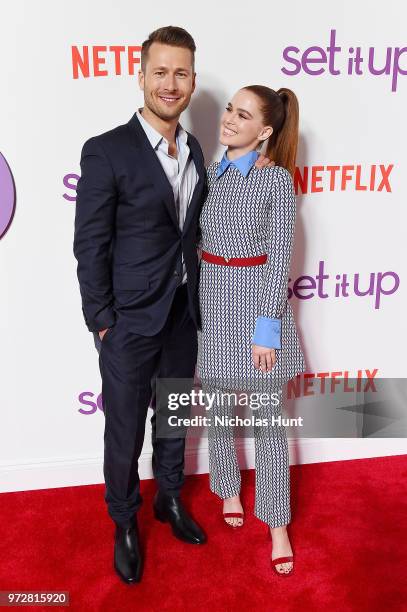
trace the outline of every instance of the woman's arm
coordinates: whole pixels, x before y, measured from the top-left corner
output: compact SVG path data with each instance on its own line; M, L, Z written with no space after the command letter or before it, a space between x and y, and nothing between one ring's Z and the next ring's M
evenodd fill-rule
M256 325L252 340L253 344L270 348L281 348L281 317L287 301L288 277L290 268L296 215L296 203L294 187L291 175L286 169L280 167L273 171L276 173L271 190L270 230L267 251L268 259L265 265L265 273L262 285L259 291Z

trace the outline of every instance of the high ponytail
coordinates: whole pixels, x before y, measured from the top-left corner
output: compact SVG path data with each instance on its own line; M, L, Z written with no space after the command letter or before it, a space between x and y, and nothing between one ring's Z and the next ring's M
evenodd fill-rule
M286 168L293 178L295 169L298 144L299 126L299 107L298 100L293 91L287 88L281 88L276 91L263 85L253 85L242 88L252 92L260 98L261 102L261 110L263 115L264 125L269 125L273 127L273 132L268 141L265 155L276 163L275 164Z

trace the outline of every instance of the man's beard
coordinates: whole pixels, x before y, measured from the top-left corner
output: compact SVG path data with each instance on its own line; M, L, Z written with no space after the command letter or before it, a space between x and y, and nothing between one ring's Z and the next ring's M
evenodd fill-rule
M145 97L144 102L151 112L152 112L161 119L167 121L179 117L183 111L187 108L189 103L189 99L184 99L182 104L173 109L164 109L156 103L154 98L150 94Z

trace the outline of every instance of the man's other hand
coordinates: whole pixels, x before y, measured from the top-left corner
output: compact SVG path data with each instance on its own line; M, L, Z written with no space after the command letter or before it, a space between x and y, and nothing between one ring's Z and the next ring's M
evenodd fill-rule
M263 155L259 155L254 167L259 168L271 167L275 166L275 162L271 160L267 157Z

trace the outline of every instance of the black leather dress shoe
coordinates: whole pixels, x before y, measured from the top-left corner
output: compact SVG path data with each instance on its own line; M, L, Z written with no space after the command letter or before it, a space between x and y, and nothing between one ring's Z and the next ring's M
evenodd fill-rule
M128 584L140 582L142 570L142 557L140 549L138 532L137 519L135 518L130 527L126 528L116 524L114 555L114 568L121 579Z
M202 544L206 542L206 536L199 526L188 513L184 507L179 497L157 492L154 499L154 514L156 519L164 523L169 522L172 528L173 534L179 539L185 542L195 544Z

